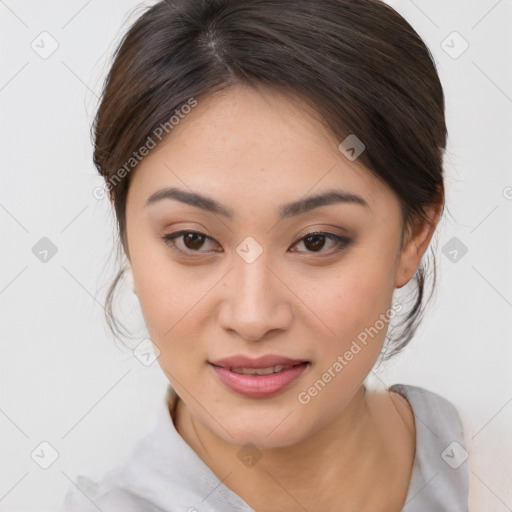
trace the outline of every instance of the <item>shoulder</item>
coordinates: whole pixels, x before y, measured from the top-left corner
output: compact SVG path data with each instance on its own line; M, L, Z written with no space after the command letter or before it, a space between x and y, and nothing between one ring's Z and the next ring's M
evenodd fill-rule
M177 510L188 511L196 503L201 503L201 510L250 510L243 500L226 488L178 433L175 428L170 406L175 403L167 393L153 427L134 447L124 463L106 473L98 482L86 475L79 475L70 486L61 509L66 512L147 512L169 512Z
M138 512L142 510L150 512L163 512L168 509L162 508L155 494L154 486L162 483L164 462L169 456L169 450L172 450L172 439L169 439L171 420L167 413L167 407L162 404L151 430L137 442L125 459L123 463L103 473L101 477L96 479L89 475L79 474L68 488L62 502L62 510L66 512L98 512L98 508L103 512Z
M161 508L157 507L152 503L129 488L125 488L121 485L107 483L106 478L96 481L85 475L78 475L75 482L68 490L62 503L61 510L64 512L98 512L99 509L103 512L117 512L121 510L124 512L138 512L142 510L149 512L166 512ZM119 471L116 468L107 474L112 476Z
M454 404L444 397L436 393L421 387L403 384L395 384L389 388L389 391L394 392L402 396L408 401L415 419L426 422L431 431L435 432L442 435L444 431L451 434L458 433L462 433L462 423Z
M414 418L416 437L416 451L408 495L403 512L414 512L422 510L429 510L459 512L467 512L469 487L468 452L465 445L464 429L456 408L450 401L438 394L423 388L411 385L397 384L389 388L390 392L398 393L408 401Z

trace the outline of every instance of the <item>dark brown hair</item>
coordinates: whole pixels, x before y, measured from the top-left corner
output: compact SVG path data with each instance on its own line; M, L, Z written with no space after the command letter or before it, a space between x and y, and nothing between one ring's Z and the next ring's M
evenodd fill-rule
M136 149L144 145L157 127L167 122L173 113L192 98L200 102L202 98L240 83L278 89L308 102L340 142L353 133L366 145L358 160L393 190L401 204L403 225L402 240L407 229L419 221L429 222L425 208L444 204L443 159L447 136L444 111L444 94L430 51L409 23L392 8L377 0L168 0L149 7L135 22L121 40L106 80L93 128L95 165L107 183L110 199L114 206L122 246L117 249L129 256L126 240L126 198L132 172L121 173L124 179L114 180ZM408 343L420 322L425 305L425 267L422 261L414 277L418 287L412 307L396 331L389 357ZM106 303L107 322L114 333L124 334L112 311L113 294L126 268L121 268L110 286ZM436 270L434 253L433 273L435 286Z

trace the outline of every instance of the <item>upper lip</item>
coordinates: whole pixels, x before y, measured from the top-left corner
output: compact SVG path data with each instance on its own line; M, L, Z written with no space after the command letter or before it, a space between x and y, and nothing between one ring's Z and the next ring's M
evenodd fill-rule
M212 361L209 363L217 366L229 368L266 368L279 365L288 366L292 366L303 363L308 361L301 359L293 359L278 355L269 354L256 358L252 358L242 355L236 355L229 357Z

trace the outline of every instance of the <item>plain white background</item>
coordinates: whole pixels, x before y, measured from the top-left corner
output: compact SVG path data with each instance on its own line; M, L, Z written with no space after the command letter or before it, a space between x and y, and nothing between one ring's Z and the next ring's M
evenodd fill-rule
M96 478L123 461L137 440L151 428L168 382L156 362L146 367L128 350L114 343L105 326L102 305L113 271L114 217L107 199L96 199L92 191L103 183L92 163L89 130L112 50L134 16L128 16L140 2L115 0L22 1L4 0L0 2L0 38L3 52L0 70L0 135L1 155L0 224L2 245L0 275L1 324L0 425L0 511L57 510L65 493L78 473ZM485 493L494 512L512 510L512 500L503 475L512 473L510 464L512 413L512 324L512 288L510 266L512 259L512 196L511 152L512 70L510 66L512 6L510 0L455 1L403 0L389 2L417 29L433 53L446 94L449 144L445 160L448 214L440 226L437 246L439 277L437 296L412 344L401 355L376 373L388 385L399 382L423 386L450 399L459 409L477 450L473 469L481 492ZM124 307L134 326L142 322L135 297L127 287ZM46 236L58 251L43 262L34 253ZM467 252L453 262L453 243L465 245ZM43 37L45 51L58 44L51 56L41 58ZM54 449L57 459L45 470L40 465L50 461Z

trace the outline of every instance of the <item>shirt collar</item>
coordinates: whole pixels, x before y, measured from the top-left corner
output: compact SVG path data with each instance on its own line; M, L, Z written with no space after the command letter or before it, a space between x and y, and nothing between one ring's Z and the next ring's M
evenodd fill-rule
M151 431L137 443L125 464L115 473L108 475L105 485L120 484L131 492L147 500L151 504L160 507L164 512L178 510L196 512L227 510L241 512L253 512L252 508L235 493L226 487L179 434L173 422L173 416L178 398L177 394L169 385L159 408L156 422Z

